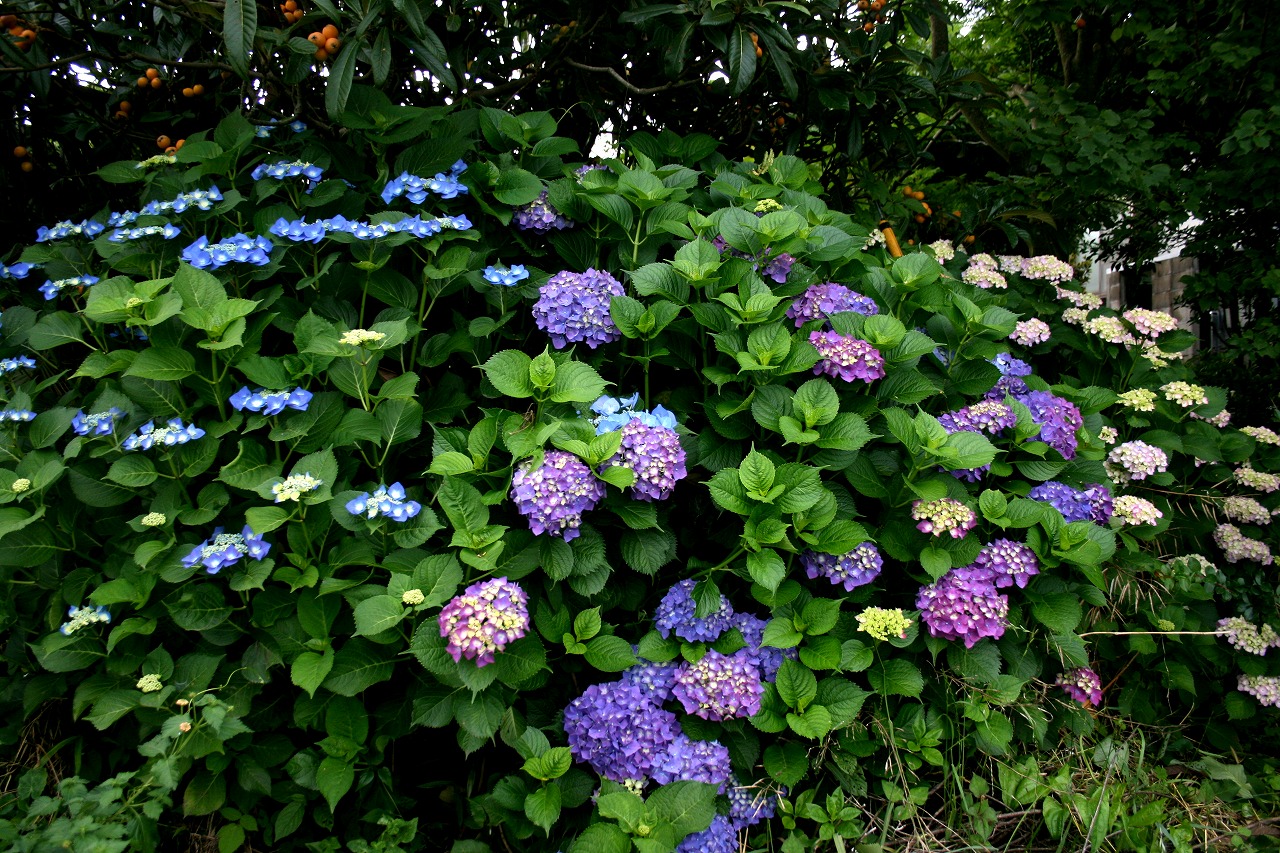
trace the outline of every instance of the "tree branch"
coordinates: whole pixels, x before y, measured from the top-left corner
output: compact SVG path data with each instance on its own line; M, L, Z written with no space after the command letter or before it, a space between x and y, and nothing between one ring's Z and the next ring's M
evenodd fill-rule
M586 65L566 56L563 60L570 66L583 70L609 74L629 91L638 95L652 94L687 84L683 82L679 83L668 83L661 86L643 88L637 87L611 67Z

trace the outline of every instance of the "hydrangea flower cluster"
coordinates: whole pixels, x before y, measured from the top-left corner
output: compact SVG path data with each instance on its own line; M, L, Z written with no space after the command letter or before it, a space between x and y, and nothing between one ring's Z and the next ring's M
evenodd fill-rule
M149 512L138 521L143 527L157 527L163 525L167 522L167 518L163 513L155 512Z
M386 337L385 333L362 329L353 329L343 333L339 339L339 343L354 346L362 346L367 343L376 343L382 340Z
M1022 377L1031 375L1033 371L1029 364L1007 352L1002 352L990 361L1000 372L1002 376Z
M529 273L525 266L516 264L509 267L492 265L485 268L483 275L484 280L493 284L505 287L514 287L520 282L529 278Z
M731 619L730 627L738 629L746 644L741 651L758 670L762 681L773 682L782 663L786 659L795 659L799 656L796 648L783 649L763 645L764 633L768 623L758 617L748 613L735 613Z
M1227 617L1217 623L1218 631L1233 647L1254 655L1264 656L1269 649L1280 647L1280 637L1269 624L1264 624L1260 627L1241 617Z
M638 687L656 704L660 704L671 697L678 665L671 662L662 663L643 661L630 667L622 673L622 682Z
M676 848L675 853L736 853L739 849L737 833L727 816L716 814L707 830L688 835Z
M194 190L179 194L171 201L153 201L146 204L140 211L140 215L162 215L170 212L180 214L192 208L204 211L211 210L214 203L223 200L223 196L216 185L206 190Z
M272 547L261 536L255 535L247 524L239 534L223 533L221 527L215 528L214 534L206 541L194 547L192 551L182 559L184 566L191 568L198 564L203 565L209 574L216 574L223 568L234 564L246 556L255 560L262 560Z
M1271 445L1280 445L1280 434L1266 427L1245 426L1240 428L1241 432L1253 438L1259 443Z
M313 396L311 392L301 388L278 391L267 391L261 388L251 392L246 385L229 398L230 405L238 411L248 411L268 416L279 414L287 407L299 411L306 411Z
M874 300L855 291L844 285L832 282L811 286L793 302L786 312L786 316L794 320L797 329L809 321L829 319L834 314L845 312L852 312L868 316L878 314L880 310Z
M461 194L469 194L468 188L457 180L468 165L462 160L455 162L448 173L436 173L432 178L423 178L406 171L396 178L388 182L381 194L384 203L390 204L393 199L402 195L412 204L421 204L425 202L428 193L434 193L445 199L452 199Z
M183 251L181 258L196 269L216 269L232 262L246 263L261 266L271 263L269 255L274 245L264 237L260 236L253 238L241 233L218 243L210 243L207 237L201 236Z
M518 584L501 577L473 584L445 605L438 617L440 636L447 639L446 650L457 663L463 658L474 660L477 667L482 667L494 661L496 652L502 651L509 644L525 636L530 623L527 594Z
M619 681L591 685L565 709L563 719L568 745L576 760L587 763L603 777L619 783L646 779L680 731L674 713L661 708L638 686Z
M1132 525L1144 525L1157 526L1159 519L1163 517L1163 513L1149 500L1134 496L1125 495L1116 498L1114 505L1114 515L1116 519L1125 524Z
M1088 318L1088 309L1072 307L1064 310L1060 318L1069 325L1082 325Z
M106 411L87 415L81 409L73 417L71 423L72 428L76 434L81 436L96 435L100 436L112 434L116 423L125 413L117 407L112 407Z
M1016 323L1014 332L1010 334L1009 338L1020 345L1029 347L1046 342L1050 339L1051 333L1050 325L1036 317Z
M678 426L676 416L660 404L651 411L634 409L639 401L639 392L628 398L617 398L602 396L592 403L589 410L597 416L590 420L596 428L597 435L620 429L635 419L649 427L660 427L673 430Z
M16 357L0 359L0 374L7 374L22 368L34 368L38 365L32 357L24 355L20 355Z
M1237 483L1265 493L1270 493L1280 489L1280 476L1254 470L1246 465L1234 470L1233 476Z
M1191 418L1204 421L1220 429L1225 429L1230 423L1232 416L1228 410L1224 409L1212 416L1205 416L1193 411L1189 413Z
M1006 289L1008 285L1005 276L998 272L995 266L978 263L977 258L982 257L990 258L990 255L976 255L969 265L961 274L961 278L964 282L982 289Z
M36 415L34 411L19 409L6 409L0 411L0 422L29 422L35 419Z
M286 478L281 482L271 485L275 503L282 503L288 501L299 502L304 494L317 490L323 484L322 480L317 479L309 473L294 474Z
M1118 439L1119 432L1115 427L1105 426L1099 429L1098 436L1099 440L1106 444L1114 444Z
M1220 524L1214 531L1214 541L1224 552L1225 559L1231 563L1243 561L1256 561L1263 565L1271 565L1274 560L1268 544L1244 536L1238 528L1231 524Z
M89 275L84 275L55 280L48 280L38 288L47 302L57 298L61 291L67 288L78 288L91 287L100 281L100 277Z
M122 444L123 450L149 450L157 444L169 447L185 444L203 437L207 433L193 424L185 425L178 417L168 420L165 426L156 428L153 421L146 423L135 433L127 437Z
M729 804L729 821L737 830L743 830L764 820L772 819L775 815L778 798L786 795L786 788L775 791L759 785L745 785L737 777L732 777L727 793Z
M1038 574L1038 560L1032 549L1025 545L1002 537L982 547L971 568L975 571L985 571L996 588L1008 587L1016 584L1020 588L1025 588L1031 576Z
M1085 332L1091 334L1108 343L1131 347L1137 344L1137 340L1118 317L1110 316L1094 317L1086 321L1083 326Z
M1058 299L1069 302L1074 306L1087 312L1101 307L1103 303L1102 297L1098 294L1063 288L1055 284L1056 295Z
M662 786L677 781L692 781L714 784L724 789L731 776L729 749L717 741L697 741L680 732L655 760L650 775L654 782Z
M698 661L681 665L676 673L673 695L683 706L686 712L711 721L750 717L759 712L764 689L759 673L743 649L729 656L709 649Z
M926 244L926 248L930 249L937 260L941 263L945 263L951 260L955 257L956 251L955 246L948 240L942 239L932 243Z
M255 168L251 174L252 179L256 181L268 178L279 180L285 180L292 177L303 177L308 183L307 191L309 194L321 180L323 175L323 170L318 166L312 163L304 161L282 162L271 164L261 164Z
M532 310L537 326L551 337L553 345L559 350L571 343L584 342L592 349L602 344L618 340L622 337L609 312L612 297L625 295L621 282L608 273L590 268L580 274L564 270L552 276L539 290L540 295Z
M151 673L146 673L136 683L135 687L142 693L150 693L157 692L163 688L162 680L159 674Z
M1066 400L1044 391L1031 391L1016 398L1029 408L1034 422L1041 426L1041 432L1032 440L1038 440L1046 443L1061 454L1064 459L1070 460L1075 457L1077 445L1076 431L1083 425L1083 418L1078 407Z
M547 191L543 190L536 200L526 205L516 208L514 212L514 224L517 229L545 233L553 230L563 230L571 227L576 223L562 215L547 201Z
M606 493L604 484L593 475L589 467L575 456L563 451L547 451L541 464L534 466L530 460L521 465L514 474L510 496L517 506L517 510L529 520L530 528L535 535L562 536L566 542L578 536L583 513L593 509Z
M960 640L970 649L980 640L987 637L998 639L1003 635L1007 623L1008 597L998 593L988 570L966 567L950 570L936 582L920 589L915 605L921 612L921 618L932 636L954 641Z
M181 234L181 230L170 222L163 225L155 225L132 228L118 228L107 238L109 242L118 243L137 240L152 236L160 236L167 240L175 238Z
M1252 498L1240 496L1231 496L1224 499L1222 509L1224 514L1232 521L1262 525L1270 524L1271 519L1271 512L1260 503Z
M1025 278L1035 280L1044 280L1056 283L1070 281L1075 276L1075 271L1070 264L1050 255L1043 255L1024 258L1018 257L1018 272Z
M702 642L711 643L732 626L734 612L727 598L721 594L719 606L716 610L704 617L696 617L696 603L692 595L696 584L694 579L688 578L673 585L664 596L657 608L654 617L655 627L664 639L674 634L681 639L691 642Z
M1238 690L1253 695L1262 706L1276 707L1280 708L1280 677L1274 676L1252 676L1240 675L1238 681Z
M272 234L296 243L307 242L318 244L330 233L346 234L361 240L376 240L400 233L407 233L424 240L448 230L469 230L473 225L465 215L422 218L419 214L392 222L381 222L375 223L348 219L340 214L329 218L308 222L302 218L290 221L280 217L268 230Z
M20 262L10 265L6 265L0 262L0 279L25 279L36 266L29 263Z
M770 256L770 247L766 247L759 255L754 256L730 247L722 236L716 236L712 241L714 247L723 255L727 250L732 257L742 258L751 262L754 270L758 271L762 277L771 279L776 283L785 283L788 277L795 260L792 256L786 253L780 253L775 256ZM767 259L762 270L760 261L763 257ZM759 210L756 215L764 215Z
M1131 323L1139 334L1153 339L1164 333L1178 329L1178 320L1168 313L1141 308L1134 308L1125 311L1122 316Z
M1062 673L1055 681L1055 685L1060 687L1074 700L1086 706L1100 706L1102 701L1101 679L1092 669L1082 667L1070 669Z
M810 579L826 578L834 585L843 585L847 592L871 582L880 574L883 566L883 558L877 548L868 541L854 547L850 552L840 556L805 550L800 556L800 562Z
M93 220L87 220L77 223L68 220L59 222L51 227L38 227L36 242L40 243L64 239L73 236L83 236L92 238L103 232L106 226Z
M832 331L813 331L809 337L810 343L817 347L821 360L812 368L815 375L826 374L850 383L859 378L866 383L885 377L884 359L880 352L869 342L850 336L844 336Z
M388 486L381 484L372 493L365 492L347 502L344 506L350 515L363 516L371 520L381 516L402 523L417 516L421 510L421 503L407 499L407 494L401 483L397 482Z
M1148 389L1136 388L1124 392L1118 395L1118 402L1125 407L1144 412L1150 412L1155 410L1155 405L1158 398L1156 394Z
M110 623L112 616L105 606L85 607L69 607L68 612L69 619L60 626L59 631L63 635L68 636L83 628L93 624L104 623Z
M1174 381L1160 387L1166 399L1185 408L1189 408L1200 405L1208 404L1208 397L1205 389L1201 386L1181 381Z
M856 615L857 629L867 633L873 638L879 641L886 641L891 637L905 639L912 624L901 609L888 609L877 607L868 607Z
M917 530L937 536L948 533L955 539L964 538L977 522L977 517L973 510L958 500L950 498L944 498L934 501L914 501L912 507L912 518L918 521Z
M665 500L671 496L676 482L687 477L686 454L674 429L663 426L650 426L638 419L632 419L621 428L622 443L618 451L604 466L624 466L635 473L636 480L629 492L634 499L648 501Z
M1137 481L1167 470L1168 462L1167 454L1161 449L1141 441L1130 441L1119 445L1111 450L1103 464L1109 477L1116 482Z
M961 431L980 433L984 432L995 436L1016 425L1016 415L1011 406L996 400L982 400L969 406L939 415L937 420L949 434Z

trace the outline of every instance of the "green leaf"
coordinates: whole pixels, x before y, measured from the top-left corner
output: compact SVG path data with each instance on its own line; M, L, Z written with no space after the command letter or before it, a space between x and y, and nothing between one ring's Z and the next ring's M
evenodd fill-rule
M321 762L316 771L316 786L333 812L336 812L336 806L352 787L355 777L354 767L350 763L327 755Z
M139 488L149 485L157 479L158 474L151 460L143 455L127 455L116 460L111 466L105 478L127 488Z
M559 403L572 402L588 403L593 402L603 394L607 384L594 368L581 362L567 361L558 367L551 390L550 401Z
M178 381L195 373L195 360L193 355L186 350L177 347L155 346L139 353L124 375L147 379L167 381Z
M759 552L748 554L747 559L747 568L752 580L772 592L776 591L780 583L785 579L786 573L785 563L779 554L770 548Z
M646 809L660 821L668 823L678 837L705 830L710 824L715 814L715 802L717 787L711 784L687 781L677 781L659 788L646 800Z
M801 744L793 742L785 742L780 744L775 743L767 747L764 754L764 767L769 776L780 784L793 789L808 772L807 748Z
M653 575L661 568L676 558L676 540L673 534L668 531L652 529L626 531L622 536L620 547L621 553L626 564L636 571L648 575Z
M211 814L221 808L225 801L226 781L224 775L200 772L189 783L183 795L183 815L188 816L195 816Z
M776 469L774 463L753 448L743 461L739 469L738 474L741 483L750 495L754 496L767 494L774 484Z
M886 661L880 665L872 667L867 673L869 681L874 691L884 696L901 695L914 698L919 696L924 686L923 675L915 663L899 658Z
M327 82L324 100L326 113L331 120L338 121L345 110L351 91L359 45L355 39L349 37L342 49L328 70Z
M226 54L228 61L239 76L246 79L251 76L250 61L257 29L257 4L252 0L227 0L223 13L223 39L226 46Z
M490 381L499 392L509 397L524 398L535 396L535 389L529 378L529 372L532 359L524 353L514 350L505 350L494 355L481 367Z
M585 656L588 663L596 669L605 672L620 672L636 664L637 660L630 643L620 637L612 635L602 635L594 638L587 645Z
M537 199L544 188L542 181L530 172L516 167L510 167L503 170L500 174L493 191L493 197L504 204L514 206L526 205Z
M296 658L291 666L290 674L291 682L306 691L309 696L313 696L333 667L335 656L330 648L321 653L307 651L303 652Z
M405 608L399 598L388 595L378 595L362 600L354 609L355 635L372 636L394 627L402 621L406 613Z
M933 580L938 580L952 568L950 553L940 548L927 547L921 550L919 557L922 566Z
M1032 602L1032 613L1039 622L1058 634L1066 634L1075 630L1082 616L1082 610L1078 596L1071 593L1052 593Z
M578 613L573 622L574 637L578 640L584 642L591 639L600 633L602 626L599 606Z
M789 727L798 735L814 740L819 740L823 738L832 730L832 717L828 709L820 705L816 704L811 706L802 714L788 713L786 719Z
M423 419L423 408L415 400L393 399L384 401L378 406L375 413L381 429L384 446L389 447L417 438L421 431Z
M28 342L33 349L39 351L48 350L69 343L83 343L85 330L81 321L73 315L66 312L58 311L43 317L32 327L29 333Z
M549 836L551 828L560 817L562 802L561 788L557 785L551 784L537 789L527 795L524 804L524 812L531 822L543 829Z
M813 672L795 660L785 659L779 669L775 683L780 698L791 708L803 711L817 695L817 680Z
M600 822L589 826L577 837L570 849L570 853L631 853L632 849L631 837L616 825L611 823Z
M350 641L337 652L333 668L322 686L341 696L355 696L372 686L390 678L394 667L394 651L371 643L361 637Z

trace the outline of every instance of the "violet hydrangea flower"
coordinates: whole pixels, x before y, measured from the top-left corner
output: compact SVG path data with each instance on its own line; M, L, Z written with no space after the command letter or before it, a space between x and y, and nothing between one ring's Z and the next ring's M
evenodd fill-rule
M825 374L849 382L859 379L867 383L885 376L884 359L880 352L869 342L850 336L844 336L832 331L813 331L809 337L810 343L817 347L821 360L812 368L815 375Z
M581 274L565 271L558 272L539 288L540 297L533 307L533 315L538 328L548 333L556 349L562 349L570 343L584 342L591 348L621 339L621 334L610 315L610 304L612 297L625 295L620 282L610 274L589 268Z
M1110 451L1104 463L1108 476L1115 482L1137 481L1167 470L1168 457L1164 450L1144 442L1135 440L1118 445Z
M1016 323L1014 332L1010 334L1009 339L1023 346L1030 347L1048 341L1051 335L1050 326L1045 322L1037 318L1030 318Z
M1007 625L1008 597L998 592L986 569L965 568L951 569L936 582L920 589L915 605L921 610L921 618L932 636L952 640L962 640L968 649L984 638L1000 639Z
M605 484L594 476L589 467L574 455L563 451L546 451L540 465L533 465L531 460L524 463L515 472L510 496L515 502L520 513L529 519L530 528L535 535L560 535L566 542L578 536L583 514L592 509L605 497Z
M938 536L948 532L952 538L961 539L977 524L977 517L973 510L960 501L950 498L943 498L933 501L916 500L912 506L912 518L918 521L917 528L922 532Z
M345 508L351 515L363 516L371 520L380 516L389 518L396 522L402 523L417 516L421 510L421 503L407 499L407 494L401 483L397 482L387 486L381 483L374 492L364 492L346 503Z
M299 411L306 411L313 394L305 389L297 388L291 390L271 391L260 389L251 392L246 385L229 398L230 405L238 411L248 411L269 416L279 414L287 407Z
M1067 670L1056 679L1055 685L1060 687L1074 700L1086 706L1099 706L1102 701L1101 679L1091 668L1080 667Z
M1016 584L1020 589L1026 586L1030 576L1038 574L1038 560L1034 552L1027 545L1003 538L999 538L982 547L971 568L989 571L994 587L1001 588Z
M676 482L687 477L686 454L674 429L662 426L649 426L638 419L632 419L621 428L622 443L617 453L604 466L624 466L636 474L636 481L630 488L630 495L637 500L650 501L665 500L671 496Z
M851 591L857 587L872 582L880 573L883 566L883 558L873 543L863 542L844 555L839 556L806 550L800 554L800 562L809 578L814 579L825 577L834 585L843 585L846 591Z
M562 215L547 200L548 194L545 188L536 199L528 204L515 209L513 221L516 229L544 233L554 230L563 230L571 227L576 223Z
M251 237L245 234L236 234L220 243L210 243L207 237L202 236L182 251L182 259L197 269L216 269L232 262L246 263L259 266L267 265L270 261L269 253L274 249L272 243L263 236Z
M660 708L639 687L619 681L591 685L565 708L563 719L568 745L575 759L588 764L603 777L619 783L644 780L680 732L674 713Z
M622 673L622 682L640 688L654 703L659 704L670 698L678 665L673 662L660 663L643 661L630 667Z
M782 649L763 645L764 633L768 623L763 619L748 613L735 613L730 622L730 627L738 629L746 644L739 652L746 655L750 662L759 671L762 682L773 682L783 661L787 659L796 659L799 651L795 648Z
M650 773L652 780L661 786L678 781L693 781L717 785L723 789L730 779L731 774L728 748L715 740L704 741L692 740L681 731L654 760Z
M664 639L674 633L677 637L690 642L713 642L730 627L734 612L727 598L721 594L718 609L704 617L697 617L693 592L697 582L691 578L687 578L672 586L664 596L655 612L654 620L657 630Z
M826 320L836 313L853 312L869 316L878 314L879 309L874 300L855 291L844 285L833 282L811 286L787 308L786 316L793 319L797 328L801 327L806 322L819 319Z
M688 713L713 721L749 717L759 712L764 689L759 673L752 664L750 657L741 650L731 655L724 655L711 648L696 662L683 664L677 671L673 694Z
M475 661L476 667L482 667L494 661L496 652L500 652L509 644L525 636L530 623L527 595L519 585L503 577L471 584L444 607L438 616L440 635L448 641L446 650L457 663L464 657Z
M1018 400L1030 409L1033 421L1041 427L1041 431L1033 440L1042 441L1060 453L1064 459L1070 460L1075 457L1078 441L1075 433L1083 424L1083 418L1078 407L1066 400L1044 391L1031 391L1018 396Z
M736 853L739 849L737 831L726 816L717 814L706 830L688 835L676 848L675 853Z
M1101 484L1091 484L1084 490L1078 490L1057 481L1047 481L1033 488L1027 496L1031 499L1048 503L1060 512L1067 522L1090 521L1104 525L1110 518L1113 512L1114 503L1110 490Z
M260 536L255 534L247 524L239 534L224 533L221 527L216 528L213 535L206 541L196 546L181 562L189 568L199 564L203 565L209 574L214 574L246 557L256 560L262 560L272 547Z
M764 786L743 784L736 776L731 778L727 794L729 802L729 820L736 829L743 830L764 820L772 819L775 815L778 798L786 795L786 787L776 790Z

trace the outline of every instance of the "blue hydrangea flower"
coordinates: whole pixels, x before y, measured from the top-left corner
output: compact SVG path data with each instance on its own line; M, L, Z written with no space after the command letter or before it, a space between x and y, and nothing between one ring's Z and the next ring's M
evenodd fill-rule
M390 204L394 198L402 195L413 204L421 204L425 202L428 193L434 193L445 199L451 199L461 194L469 194L469 189L458 181L459 174L467 168L465 163L458 161L449 173L437 173L431 178L423 178L405 171L398 177L388 182L381 195L384 202Z
M196 546L181 562L189 568L199 564L203 565L209 574L216 574L222 569L235 563L246 556L255 560L262 560L272 547L261 536L255 535L247 524L239 534L231 534L223 533L223 527L216 528L213 535L206 541Z
M995 587L1000 588L1016 585L1023 589L1031 576L1038 574L1038 560L1033 550L1026 545L1004 538L1000 538L992 541L981 549L971 568L977 571L986 571Z
M563 349L571 343L584 342L593 349L602 344L618 340L622 337L609 312L612 297L625 294L621 283L610 274L590 268L580 274L564 270L551 277L539 290L540 296L533 308L533 314L538 328L548 333L556 349Z
M421 239L436 235L446 230L469 230L473 224L464 216L447 216L423 219L419 214L393 222L374 223L347 219L341 215L337 216L308 223L305 219L289 220L280 217L268 230L271 234L295 242L318 243L331 233L344 233L362 240L382 239L395 233L408 233Z
M739 652L746 655L753 666L759 671L762 682L773 682L783 661L787 659L796 659L799 651L795 648L782 649L763 645L764 632L767 625L767 621L749 613L736 613L731 620L730 627L737 628L742 635L746 644Z
M692 781L713 784L724 790L731 776L729 750L717 740L701 741L693 740L680 731L654 761L649 775L659 786L678 781Z
M8 266L0 262L0 279L22 279L27 277L35 265L28 263L19 262Z
M306 192L310 193L323 177L323 170L313 163L305 161L286 162L282 161L271 164L261 164L252 171L251 177L256 181L266 178L278 180L285 180L292 177L302 177L309 183Z
M1024 377L1032 374L1032 368L1028 363L1014 357L1009 353L1001 353L990 361L999 369L1002 376Z
M113 212L108 216L107 227L119 228L136 222L140 215L139 211L129 211Z
M153 421L143 425L138 432L127 437L122 444L124 450L149 450L158 443L167 447L184 444L202 437L207 433L193 424L185 425L178 417L168 421L165 427L156 428Z
M295 134L304 132L308 127L306 123L300 120L294 120L287 125Z
M656 704L660 704L670 698L678 665L673 662L661 663L644 661L630 667L622 673L622 682L639 688Z
M313 394L305 389L297 388L291 390L271 391L260 389L251 392L246 385L229 398L230 405L238 411L246 410L267 416L279 414L287 407L299 411L306 411Z
M843 585L846 591L851 591L857 587L872 582L881 572L883 565L883 558L873 543L865 542L856 546L849 552L841 556L837 556L813 551L805 551L800 556L800 561L810 579L825 577L834 585Z
M164 215L170 213L182 213L189 209L205 211L211 210L215 202L222 201L223 195L215 184L207 190L193 190L179 194L172 200L154 200L144 205L140 212L141 215ZM124 225L136 220L139 215L129 212L121 214L112 214L112 218L108 221L108 225Z
M727 794L729 802L729 820L736 829L742 830L775 816L777 801L786 794L786 787L775 790L761 785L746 785L735 776L731 778Z
M1074 458L1078 444L1076 432L1083 424L1083 419L1079 409L1072 403L1045 391L1031 391L1016 398L1030 409L1033 421L1041 426L1041 432L1031 440L1043 441L1061 454L1063 458L1069 460Z
M263 236L251 237L241 233L218 243L210 243L207 237L202 236L184 250L181 259L198 269L216 269L232 262L246 263L265 267L270 261L269 253L274 249L272 243Z
M509 267L491 265L485 268L483 275L484 280L496 285L507 287L515 286L520 282L529 278L529 273L524 265L513 265Z
M793 319L797 328L803 326L805 322L821 319L826 320L836 313L853 312L869 316L878 314L879 309L874 300L855 291L844 285L833 282L828 282L823 284L811 286L787 308L786 316Z
M11 422L30 422L37 416L34 411L18 409L6 409L0 411L0 422L8 421Z
M655 761L660 759L679 734L679 727L674 714L657 706L639 687L619 681L592 685L566 707L563 716L563 725L571 752L576 760L588 764L603 777L620 783L645 780L651 772Z
M418 515L421 510L421 503L407 499L406 491L400 483L396 482L389 486L381 485L372 493L366 492L347 502L345 507L350 514L373 519L380 515L402 523Z
M34 369L37 365L35 361L31 356L21 355L16 357L0 359L0 373L6 374L22 368L29 368Z
M583 514L594 508L606 495L604 483L594 476L590 468L573 454L559 450L546 452L541 464L535 466L530 459L519 467L514 474L510 496L517 506L517 510L529 520L530 528L535 535L559 535L568 541L578 536Z
M739 849L737 833L726 816L718 814L713 818L711 825L706 830L688 835L676 848L675 853L736 853Z
M1049 503L1062 514L1066 522L1089 521L1100 524L1106 524L1113 512L1114 503L1110 490L1102 484L1091 484L1083 490L1078 490L1057 481L1047 481L1033 488L1028 495L1030 499Z
M631 421L636 420L648 427L658 427L674 430L677 425L677 417L659 403L652 411L634 409L640 400L637 392L628 398L618 398L602 396L591 404L590 411L597 416L590 420L596 427L596 434L601 435L621 428Z
M95 435L100 436L112 434L116 423L124 415L123 411L116 407L112 407L108 410L87 416L83 410L78 411L71 421L71 425L76 434L82 436Z
M99 277L90 275L84 275L62 279L55 281L47 280L39 289L46 301L55 299L63 289L71 287L89 287L99 282Z
M543 190L538 198L526 205L516 208L513 221L516 228L520 230L528 230L543 233L553 230L561 230L571 227L576 223L563 216L551 205L547 201L547 191Z
M131 228L118 228L107 238L109 242L120 243L137 240L153 236L159 236L166 240L175 238L181 234L181 230L171 223L167 223L162 226L156 225Z
M105 226L101 223L91 220L85 220L77 224L71 221L61 221L50 227L39 226L37 235L36 242L45 242L59 240L72 236L83 236L91 238L96 236L105 230Z
M692 595L696 584L694 579L688 578L673 585L664 596L655 612L655 626L662 637L667 638L673 633L679 638L692 642L713 642L730 627L734 612L727 598L721 594L718 609L702 618L696 617L696 604Z
M73 607L68 608L69 620L60 626L59 632L64 635L69 636L82 628L98 623L110 623L112 617L106 606L90 607Z

